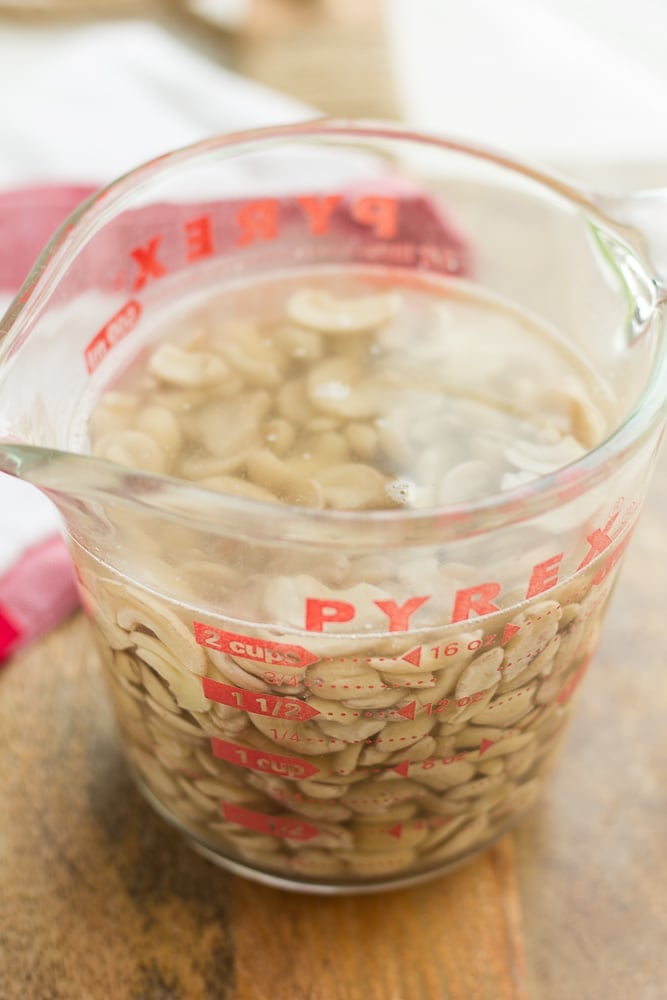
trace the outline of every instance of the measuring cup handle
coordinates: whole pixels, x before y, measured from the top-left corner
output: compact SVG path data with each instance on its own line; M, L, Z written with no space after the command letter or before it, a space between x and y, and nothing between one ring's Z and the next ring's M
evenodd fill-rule
M667 187L654 189L642 190L612 199L603 199L605 211L616 223L629 230L630 241L644 249L655 271L661 279L663 286L667 291Z

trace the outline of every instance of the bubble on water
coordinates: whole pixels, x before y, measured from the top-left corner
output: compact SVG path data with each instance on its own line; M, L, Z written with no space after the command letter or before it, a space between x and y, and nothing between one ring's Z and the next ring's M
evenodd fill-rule
M417 486L413 481L406 479L397 479L385 484L385 490L389 498L394 502L403 506L410 507L414 506L417 493Z
M319 398L333 400L342 400L347 398L351 392L351 388L349 384L339 380L332 380L318 384L312 393Z

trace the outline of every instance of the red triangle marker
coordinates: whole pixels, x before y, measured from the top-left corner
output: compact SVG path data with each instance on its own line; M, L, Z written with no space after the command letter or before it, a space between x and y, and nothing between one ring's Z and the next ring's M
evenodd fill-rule
M399 709L395 713L409 720L414 720L415 716L416 706L416 701L414 701Z
M421 654L422 650L421 647L417 647L410 651L401 657L401 659L415 666L419 667L421 660Z
M520 626L517 626L511 623L507 623L504 628L501 640L501 644L503 645L509 641L516 633L520 631Z
M405 761L396 766L392 768L393 771L406 778L408 775L410 765L410 761Z
M479 755L481 756L494 745L494 741L486 739L482 739L479 749Z
M402 831L402 823L398 823L393 827L387 830L388 835L396 838L396 839L400 838Z

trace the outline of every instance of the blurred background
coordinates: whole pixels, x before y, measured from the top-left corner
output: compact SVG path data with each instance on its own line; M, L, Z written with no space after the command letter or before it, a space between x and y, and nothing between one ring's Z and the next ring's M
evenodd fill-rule
M87 193L148 159L212 134L324 115L402 120L414 127L496 147L542 163L604 190L667 185L667 60L663 51L667 30L667 2L657 0L512 0L508 4L490 0L0 0L0 316L55 228ZM3 475L0 479L0 616L3 608L2 586L12 596L17 589L8 574L28 549L52 538L57 526L53 507L33 490ZM63 581L63 601L54 603L53 619L76 602L75 591L64 570L49 578ZM40 612L40 629L52 619Z
M486 143L612 185L620 178L656 183L667 176L667 129L663 127L667 102L667 61L663 50L667 30L667 4L662 0L512 0L313 0L0 0L0 187L57 180L99 184L148 157L212 133L318 114L402 119L417 127Z

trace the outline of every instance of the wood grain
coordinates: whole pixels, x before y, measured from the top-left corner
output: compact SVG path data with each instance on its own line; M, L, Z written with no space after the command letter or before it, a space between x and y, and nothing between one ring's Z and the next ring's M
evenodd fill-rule
M377 896L322 899L281 893L233 877L198 857L143 801L129 780L85 622L78 616L0 671L0 1000L650 1000L667 997L667 773L665 637L667 461L664 457L622 575L600 650L586 683L564 755L543 800L517 831L463 869L426 885ZM259 0L246 33L233 44L234 63L247 74L336 114L384 116L395 112L377 0Z
M229 50L231 64L241 73L310 104L316 111L328 116L386 118L395 118L397 114L396 99L386 46L381 0L254 0L246 29L237 36Z
M522 1000L526 996L520 909L514 871L512 840L508 838L463 869L424 886L378 896L319 899L280 892L234 878L193 854L175 833L144 804L128 779L86 623L77 616L0 673L0 794L4 818L0 840L0 999L5 1000L340 1000L471 1000Z
M575 997L579 1000L663 1000L667 995L667 853L667 653L665 603L667 576L667 452L663 452L644 512L628 552L606 622L600 649L586 679L563 756L542 804L517 831L517 864L526 929L530 996L544 1000Z
M380 895L326 899L289 895L241 881L235 882L233 935L238 1000L386 1000L390 997L454 1000L519 1000L526 997L520 910L515 883L512 841L507 837L492 850L458 872L419 887Z

